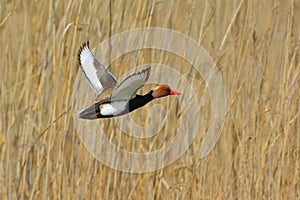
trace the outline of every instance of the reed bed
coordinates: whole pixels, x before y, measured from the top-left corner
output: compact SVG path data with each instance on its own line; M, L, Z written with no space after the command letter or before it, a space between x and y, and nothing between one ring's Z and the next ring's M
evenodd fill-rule
M1 61L0 86L1 101L0 140L0 199L202 199L300 199L300 127L300 110L299 87L300 61L299 57L300 33L300 2L291 0L285 1L243 1L192 0L182 1L41 1L5 0L0 2L0 37ZM191 64L180 57L163 51L146 49L126 54L114 61L108 68L119 78L128 70L137 65L155 61L168 65L179 71L189 82L196 93L198 101L201 105L199 126L198 133L188 151L171 165L153 172L136 174L122 172L111 168L97 161L84 147L74 127L72 97L74 83L79 67L77 60L77 52L82 42L89 40L92 48L98 43L120 32L142 27L159 27L172 29L187 35L193 39L207 51L215 61L222 76L227 97L226 119L221 137L215 147L205 159L200 159L198 154L211 114L211 107L210 95L200 74L192 70ZM164 98L155 102L164 106L168 112L168 117L163 128L153 140L140 140L121 133L112 120L98 120L99 125L104 128L110 140L126 150L145 152L158 149L175 135L165 133L179 117L175 112L178 102L173 98ZM129 115L139 124L143 125L148 116L149 105ZM151 87L148 85L139 92L144 93ZM108 55L111 49L103 49Z

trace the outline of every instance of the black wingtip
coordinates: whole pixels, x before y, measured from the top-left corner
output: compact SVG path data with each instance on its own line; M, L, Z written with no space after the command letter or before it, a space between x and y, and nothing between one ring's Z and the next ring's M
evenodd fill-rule
M85 42L83 42L79 49L78 56L79 65L81 66L80 56L84 48L87 47L89 48L89 41L88 40Z
M150 75L151 71L151 66L150 65L145 69L140 72L141 73L145 73L143 72L148 71L147 75L146 80L147 81Z

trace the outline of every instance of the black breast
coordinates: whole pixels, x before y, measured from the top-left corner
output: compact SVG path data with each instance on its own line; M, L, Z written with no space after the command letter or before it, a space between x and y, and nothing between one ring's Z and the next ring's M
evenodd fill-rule
M134 110L143 106L149 102L154 99L152 95L152 91L151 90L148 94L144 95L136 95L136 97L130 100L129 103L129 112L133 111Z

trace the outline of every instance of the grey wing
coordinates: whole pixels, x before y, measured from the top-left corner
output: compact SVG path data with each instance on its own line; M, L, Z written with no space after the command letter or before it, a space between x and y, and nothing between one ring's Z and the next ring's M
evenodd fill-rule
M135 97L136 95L137 90L143 86L148 79L150 74L150 67L148 67L148 68L140 72L134 74L128 77L117 86L116 87L112 92L110 97L111 99L111 101L120 100L129 100Z
M115 77L108 71L99 62L94 56L89 48L89 43L87 42L82 44L79 51L78 56L79 63L82 70L89 84L93 90L97 95L99 95L104 91L110 88L114 88L117 84L118 83Z
M116 83L118 83L116 79L109 71L104 68L104 66L99 63L98 60L94 59L94 65L97 70L97 74L98 78L104 89L113 88L118 84Z

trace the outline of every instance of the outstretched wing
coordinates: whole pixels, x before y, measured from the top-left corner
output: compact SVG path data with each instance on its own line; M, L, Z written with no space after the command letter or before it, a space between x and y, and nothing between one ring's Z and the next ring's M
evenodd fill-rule
M112 92L110 97L112 102L113 101L124 100L129 100L135 97L136 95L137 90L143 86L148 79L150 74L150 67L147 67L149 68L143 70L143 71L133 74L129 76L116 87Z
M101 94L104 91L108 89L114 88L117 84L118 83L115 77L108 71L99 62L94 56L91 51L89 47L89 42L84 42L79 49L78 58L80 66L89 84L94 91L97 95Z

